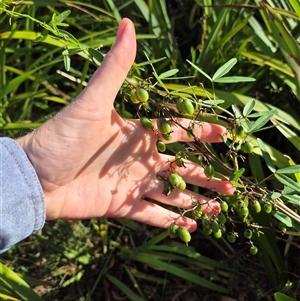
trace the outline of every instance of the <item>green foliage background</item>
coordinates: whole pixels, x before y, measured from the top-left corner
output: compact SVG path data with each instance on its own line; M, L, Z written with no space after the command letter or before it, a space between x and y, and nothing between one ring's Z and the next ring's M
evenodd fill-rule
M115 40L116 31L121 18L128 17L135 22L139 50L131 73L143 79L153 77L153 70L146 62L148 57L153 60L156 73L161 74L171 69L179 69L176 80L164 80L165 87L171 92L193 85L198 87L189 92L199 97L206 97L207 93L213 93L210 81L189 64L188 60L212 76L216 70L233 57L239 61L232 70L233 75L254 77L257 81L231 84L215 84L214 91L217 98L225 100L222 109L230 109L233 103L242 109L251 98L257 100L253 111L258 112L276 109L277 113L268 125L268 129L254 134L262 139L274 165L279 168L288 166L291 162L300 163L300 77L299 72L300 6L298 0L234 1L191 0L163 1L114 1L110 0L64 1L0 1L0 135L17 137L38 126L55 114L80 92ZM167 238L167 232L126 220L110 220L102 219L79 222L60 221L47 223L42 232L20 243L2 256L0 266L0 299L9 300L115 300L123 296L130 300L214 300L223 294L236 298L244 293L246 300L288 300L286 295L300 300L300 272L299 233L291 228L284 236L279 230L268 229L260 242L260 254L254 257L249 255L249 246L244 242L231 245L224 239L219 240L205 237L200 229L195 233L189 247ZM256 148L254 154L249 155L244 165L248 177L263 181L270 173L262 159L260 148ZM114 105L122 117L136 117L137 108L129 102L123 88ZM272 178L264 183L273 189L281 188L281 184ZM211 114L203 114L202 120L221 122ZM269 218L257 217L260 226ZM173 153L180 146L176 145L167 150ZM159 95L152 91L151 97L159 99ZM294 181L300 181L299 175L295 174ZM59 15L71 9L71 14ZM299 202L293 209L299 212ZM205 92L198 83L204 84Z

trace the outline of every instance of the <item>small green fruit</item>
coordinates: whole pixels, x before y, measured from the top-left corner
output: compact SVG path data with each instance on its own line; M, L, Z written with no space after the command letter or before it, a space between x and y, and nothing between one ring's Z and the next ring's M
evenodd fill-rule
M243 138L247 135L246 134L244 129L241 125L237 127L236 130L236 135L241 138Z
M153 123L152 122L148 117L144 116L140 118L141 123L144 127L145 128L150 130L151 128L151 131L154 127Z
M159 131L163 134L167 134L171 132L171 130L172 130L170 121L169 121L164 118L158 118L157 121L157 127Z
M272 208L272 204L269 203L265 203L264 206L264 211L269 214L270 212L271 214L273 207Z
M167 133L169 134L162 134L163 139L167 141L171 141L172 140L172 136L171 133Z
M244 142L241 146L241 151L245 153L253 153L254 149L254 147L252 143L248 141Z
M255 200L255 201L251 203L252 207L256 213L262 212L261 211L261 206L259 202L260 201Z
M229 207L228 206L227 202L223 201L220 203L220 207L223 212L227 212Z
M181 106L182 110L182 111L184 114L193 115L194 113L194 109L195 111L193 103L190 100L186 99L182 102Z
M232 232L231 232L227 234L227 238L228 242L233 243L236 241L236 235Z
M241 207L239 211L242 217L245 218L249 215L249 209L246 207Z
M222 231L220 229L216 232L214 232L214 237L218 239L220 239L222 236Z
M250 248L250 252L252 255L256 255L258 251L258 248L255 246L251 246Z
M180 227L176 224L174 223L170 225L168 229L168 234L170 238L174 238L177 237L177 231L179 228Z
M253 234L251 229L246 229L244 232L244 237L248 239L251 239L252 238L252 234Z
M217 215L218 220L221 224L225 224L227 220L226 216L221 212L222 213L219 213L218 217Z
M212 220L211 227L213 232L215 233L219 231L220 230L218 222L215 220L213 222Z
M138 98L140 102L145 103L147 100L148 102L149 96L149 95L148 91L142 88L138 88L136 92L137 98Z
M201 218L203 212L202 211L202 207L199 203L197 206L193 211L193 216L194 220L197 220Z
M164 152L166 150L166 146L164 142L160 140L159 139L156 143L157 148L160 152Z
M182 190L184 190L186 188L186 184L182 177L177 174L178 173L173 172L169 177L169 181L171 185L175 188Z
M205 227L203 230L204 235L209 236L211 235L213 231L212 230L210 227Z
M136 91L136 89L132 89L129 94L130 94L130 99L133 104L137 104L141 102L140 101L137 96Z
M184 242L186 243L190 242L191 239L191 235L188 230L184 227L179 227L177 230L177 234L180 239Z
M214 167L210 164L208 165L204 168L204 173L206 177L210 179L211 178L214 176L215 172Z

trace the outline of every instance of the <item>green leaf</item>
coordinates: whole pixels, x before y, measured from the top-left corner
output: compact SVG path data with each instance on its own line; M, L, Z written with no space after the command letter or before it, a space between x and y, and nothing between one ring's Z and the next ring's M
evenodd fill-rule
M203 100L202 103L212 105L216 105L224 103L225 101L221 99L216 99L212 100Z
M253 82L257 80L255 78L239 76L230 76L228 77L224 77L216 79L214 82L221 83L232 83L249 82Z
M229 180L232 181L237 181L240 177L245 171L245 168L242 168L236 171L230 176Z
M212 78L213 81L215 81L220 78L222 77L230 71L237 62L237 60L236 58L232 58L217 70L214 74Z
M280 292L277 292L275 293L274 294L275 301L298 301Z
M246 104L243 110L243 116L246 117L250 114L255 106L255 100L253 99L248 102Z
M171 77L177 73L178 73L179 69L172 69L170 70L162 73L158 76L160 79L164 79L166 78Z
M127 286L122 282L115 277L109 274L107 274L106 277L107 279L123 292L129 299L129 300L136 301L143 301L145 300L136 294Z
M65 11L64 11L58 15L56 17L56 21L57 23L61 23L71 14L71 10L67 10Z
M13 297L26 301L44 301L41 297L36 294L30 287L28 283L23 280L19 275L1 263L0 264L0 289L6 289L9 294Z
M209 289L218 292L228 294L229 292L228 288L224 287L206 279L201 277L198 275L188 270L181 268L183 267L170 261L173 256L170 257L170 254L167 254L168 260L164 261L159 259L152 253L135 252L129 255L131 259L144 263L157 269L157 268L162 269L166 272L174 275L191 283L193 283Z
M266 164L270 171L274 173L276 170L273 162L268 152L267 152L263 142L260 138L257 138L257 141L261 151Z
M103 60L104 56L100 51L92 48L88 48L88 51L91 56L96 59L99 63Z
M254 122L249 130L249 133L253 132L259 129L265 125L270 119L270 118L274 116L277 112L276 110L271 110L267 112L266 112Z
M66 71L70 71L71 61L68 49L67 49L65 50L64 50L62 54L63 54L64 64L64 68L65 66Z
M274 118L271 118L271 121L276 127L291 143L300 151L300 137L293 131L288 127ZM287 119L286 121L288 121Z
M286 176L283 174L279 174L275 173L274 175L280 183L293 189L298 193L300 193L300 183L294 181L290 178Z
M294 166L290 166L278 169L276 172L276 173L281 174L288 174L299 173L300 171L300 165L292 165Z
M300 206L300 196L298 195L283 195L282 197L288 201L286 202L290 202L288 203L298 206Z
M292 227L293 226L292 221L292 219L283 213L278 211L275 211L273 215L275 218L284 224L288 227Z
M212 82L212 78L197 66L188 60L187 61L188 63L194 67L194 69L201 73L203 75Z

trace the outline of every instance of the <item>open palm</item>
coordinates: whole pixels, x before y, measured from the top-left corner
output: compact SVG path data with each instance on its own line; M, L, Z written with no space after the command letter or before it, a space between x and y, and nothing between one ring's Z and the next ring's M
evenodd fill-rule
M157 152L155 135L153 131L144 129L138 120L123 120L113 108L113 101L129 70L134 60L136 51L136 44L134 27L130 20L125 19L121 22L118 32L116 43L106 57L100 68L96 71L88 85L75 100L41 127L35 131L17 140L24 149L36 170L45 194L46 210L47 219L83 219L103 216L116 217L124 217L161 227L166 227L179 215L160 206L158 202L179 207L190 207L192 200L197 200L202 203L207 213L215 213L219 211L219 206L217 202L191 192L187 190L183 191L175 190L168 197L163 194L163 182L156 177L169 168L170 156L163 155ZM187 161L187 167L176 170L189 183L219 191L226 194L230 194L235 190L230 183L213 179L209 181L205 176L201 167ZM220 126L208 124L196 129L196 133L203 141L220 142L219 134L224 134L225 130ZM173 125L172 142L188 140L185 131ZM196 228L195 222L188 220L178 220L178 224L183 223L192 231ZM187 126L189 121L184 119L180 121Z

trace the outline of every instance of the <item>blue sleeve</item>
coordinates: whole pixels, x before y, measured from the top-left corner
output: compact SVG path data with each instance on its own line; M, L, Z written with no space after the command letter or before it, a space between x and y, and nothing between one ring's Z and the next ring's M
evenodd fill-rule
M39 230L43 227L45 219L44 196L42 188L37 175L31 163L23 150L15 140L8 138L0 138L0 253L4 252L13 245Z

